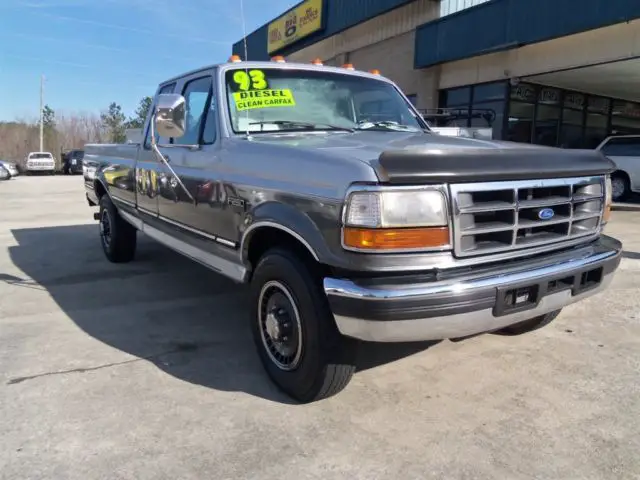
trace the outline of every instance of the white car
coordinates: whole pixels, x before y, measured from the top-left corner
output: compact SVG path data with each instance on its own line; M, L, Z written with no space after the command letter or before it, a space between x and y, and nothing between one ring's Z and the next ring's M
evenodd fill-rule
M0 160L0 165L6 169L12 177L15 177L19 175L19 171L18 171L16 163L3 160Z
M55 160L52 154L48 152L32 152L28 154L25 162L27 174L40 173L47 173L52 175L55 174Z
M611 177L612 183L612 197L613 201L621 201L629 198L632 193L640 193L640 135L622 135L608 137L595 149L600 151L608 158L616 164L617 171L613 173Z

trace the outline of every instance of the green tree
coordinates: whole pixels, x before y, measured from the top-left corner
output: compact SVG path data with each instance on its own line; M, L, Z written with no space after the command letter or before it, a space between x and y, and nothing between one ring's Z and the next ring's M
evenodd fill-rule
M125 131L126 127L126 118L122 111L122 107L113 101L106 112L101 113L101 119L102 125L106 132L111 142L116 143L123 143L126 139Z
M151 107L152 101L152 97L146 96L141 99L137 108L134 113L134 116L129 118L126 125L127 128L143 128L145 120Z
M55 129L56 123L55 115L55 111L46 104L43 108L42 116L43 122L43 128L50 131Z

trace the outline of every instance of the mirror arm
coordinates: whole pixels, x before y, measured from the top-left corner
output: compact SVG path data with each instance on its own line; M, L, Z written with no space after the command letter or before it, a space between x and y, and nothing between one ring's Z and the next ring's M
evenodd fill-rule
M153 151L160 160L170 171L173 176L187 195L191 201L191 202L195 204L195 200L174 170L159 149L155 137L155 127L156 113L154 109L150 120L151 146Z

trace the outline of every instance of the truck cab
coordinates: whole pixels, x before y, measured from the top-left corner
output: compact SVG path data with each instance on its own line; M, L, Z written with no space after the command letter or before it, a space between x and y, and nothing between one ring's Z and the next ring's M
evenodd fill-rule
M325 398L343 390L354 373L357 348L361 342L401 342L462 338L488 332L522 334L548 324L568 305L605 290L620 262L621 243L603 233L610 216L612 162L594 150L568 150L435 134L395 83L375 72L279 61L245 62L233 57L230 62L186 73L159 84L140 144L86 145L85 150L85 184L89 204L100 206L95 214L106 259L117 263L133 261L139 232L234 281L250 284L250 324L256 347L268 375L284 391L302 403Z

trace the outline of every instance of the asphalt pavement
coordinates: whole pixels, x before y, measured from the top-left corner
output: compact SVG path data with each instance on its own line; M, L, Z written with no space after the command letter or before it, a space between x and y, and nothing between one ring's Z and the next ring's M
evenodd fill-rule
M97 225L84 198L81 177L23 177L0 183L0 479L280 479L628 479L640 478L640 211L615 211L607 232L624 240L625 257L609 291L566 309L554 323L541 330L518 337L483 335L459 342L446 341L434 344L366 345L360 353L358 374L340 395L311 405L295 405L272 385L263 371L249 337L245 290L141 236L136 261L125 265L109 264L101 251Z

